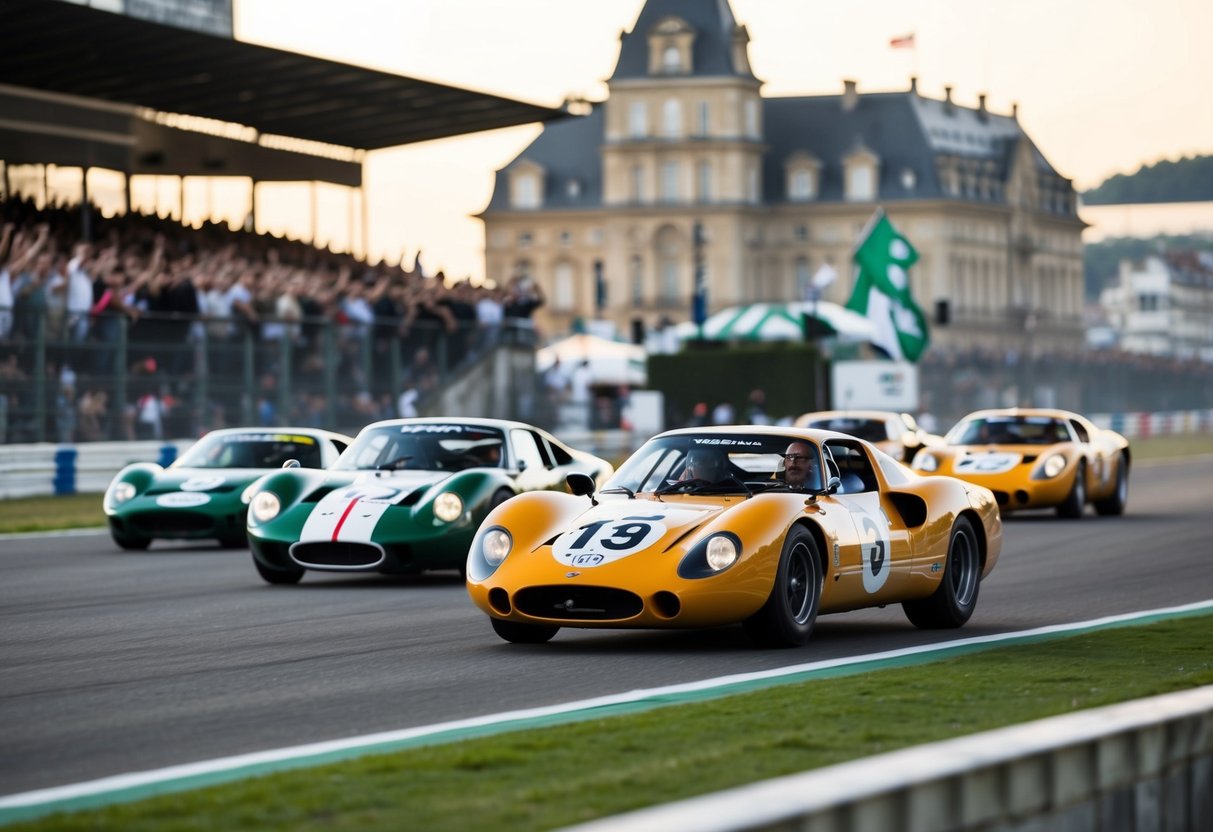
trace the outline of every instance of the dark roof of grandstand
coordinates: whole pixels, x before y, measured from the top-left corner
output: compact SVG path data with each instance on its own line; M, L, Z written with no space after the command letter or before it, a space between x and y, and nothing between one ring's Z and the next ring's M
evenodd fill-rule
M268 133L361 149L374 149L559 118L565 111L362 67L353 66L156 23L65 2L38 0L0 0L0 20L4 20L4 47L0 49L0 83L237 123Z

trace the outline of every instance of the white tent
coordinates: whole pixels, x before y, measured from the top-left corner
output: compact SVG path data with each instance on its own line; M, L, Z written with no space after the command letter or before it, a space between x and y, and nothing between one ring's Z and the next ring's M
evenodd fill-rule
M837 337L842 341L865 342L870 340L874 333L872 325L867 318L837 304L821 301L820 302L758 303L724 309L710 316L704 323L701 336L700 327L688 321L676 326L680 339L738 340L759 341L802 340L804 336L803 316L815 316L823 328L823 334Z
M643 385L647 382L646 361L647 354L644 348L633 344L614 341L590 334L576 334L541 349L536 354L536 367L541 372L545 372L559 359L561 367L566 376L584 361L589 361L590 383L594 385Z

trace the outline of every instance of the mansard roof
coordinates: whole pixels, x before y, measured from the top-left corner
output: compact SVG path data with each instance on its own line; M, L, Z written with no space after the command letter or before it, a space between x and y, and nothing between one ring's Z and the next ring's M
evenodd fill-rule
M786 165L796 154L809 154L820 162L817 202L843 201L843 159L862 146L880 159L877 202L913 199L953 199L972 202L973 196L946 194L939 179L937 163L942 156L983 162L994 177L1006 182L1015 147L1026 141L1040 173L1058 176L1014 118L904 91L858 94L851 109L845 108L843 95L762 98L764 133L763 184L764 204L772 205L786 202ZM547 169L544 209L593 209L602 208L602 161L600 155L604 141L603 104L598 104L590 116L546 124L540 137L498 174L498 183L487 211L508 210L508 191L501 178L523 159L533 160ZM578 195L570 195L565 183L574 177L583 183ZM913 184L907 187L906 170L913 171Z

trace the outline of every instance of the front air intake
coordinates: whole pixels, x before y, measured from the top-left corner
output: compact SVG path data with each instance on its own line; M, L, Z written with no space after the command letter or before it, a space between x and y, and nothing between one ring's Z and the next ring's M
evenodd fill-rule
M527 615L540 618L574 621L604 621L625 620L639 615L643 610L643 603L640 597L629 591L614 588L587 586L540 586L523 589L514 595L514 608Z

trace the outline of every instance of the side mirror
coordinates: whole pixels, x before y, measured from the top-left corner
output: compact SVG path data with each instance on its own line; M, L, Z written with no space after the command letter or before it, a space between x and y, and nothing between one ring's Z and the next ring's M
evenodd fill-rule
M576 496L592 496L595 490L595 482L593 478L582 472L571 472L566 475L565 481L569 491Z
M841 489L841 481L839 477L831 476L828 481L826 491L827 494L833 494L837 492Z
M296 459L287 459L282 465L282 469L292 469L301 467L301 463Z

